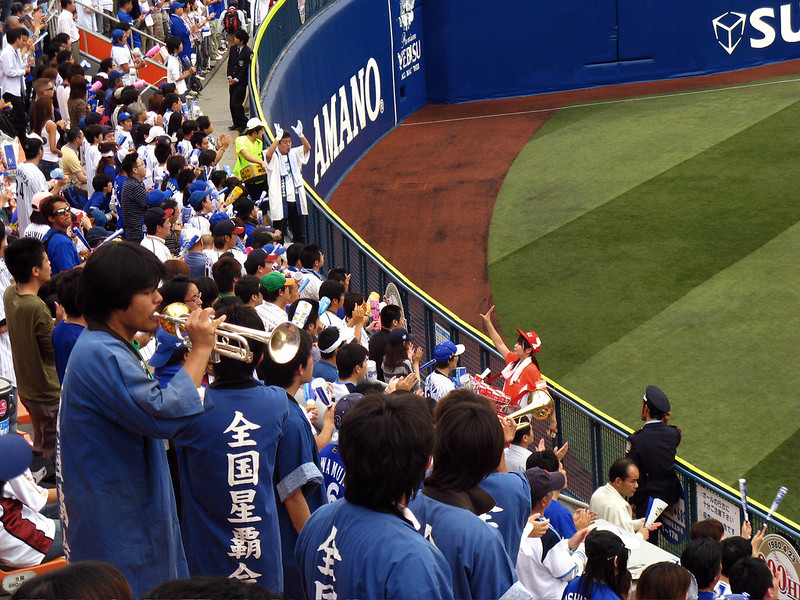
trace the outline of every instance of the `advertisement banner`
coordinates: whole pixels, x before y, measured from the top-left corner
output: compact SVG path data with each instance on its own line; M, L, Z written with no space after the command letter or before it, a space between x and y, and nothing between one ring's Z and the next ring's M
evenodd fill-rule
M759 554L767 563L777 582L779 597L794 600L800 599L800 562L797 549L785 538L776 534L768 534L764 539L759 549Z
M284 129L300 120L304 123L304 132L312 147L309 164L303 169L304 178L325 200L341 179L374 143L394 127L400 120L426 103L424 71L422 67L421 10L414 7L414 0L391 0L384 2L365 0L340 0L313 17L289 43L275 63L267 78L260 101L267 123L280 123Z

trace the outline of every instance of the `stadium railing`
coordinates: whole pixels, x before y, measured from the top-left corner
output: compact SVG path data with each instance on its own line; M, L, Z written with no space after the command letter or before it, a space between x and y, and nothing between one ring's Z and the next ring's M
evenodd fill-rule
M504 360L487 337L429 296L394 267L343 221L306 182L306 189L310 199L307 237L320 245L327 265L342 267L351 273L350 289L368 294L374 290L382 294L390 282L397 286L408 324L429 357L436 344L446 339L466 345L460 363L469 373L478 374L488 368L496 374L504 367ZM608 469L615 459L625 456L625 444L631 429L545 377L556 405L559 433L554 445L570 442L565 467L569 473L567 494L587 503L593 491L606 483ZM684 493L683 510L674 511L658 541L659 546L678 556L689 540L689 529L692 523L704 518L716 518L736 531L743 520L739 492L678 457L676 468ZM262 108L257 102L271 68L291 39L302 27L296 3L279 0L260 27L254 43L255 60L251 72L251 98L260 119L266 121ZM776 513L767 528L767 534L774 533L788 538L796 547L800 547L800 526ZM766 519L770 508L749 499L749 515L754 531L759 530ZM337 0L306 0L306 21ZM537 439L546 434L547 422L534 421L534 433Z

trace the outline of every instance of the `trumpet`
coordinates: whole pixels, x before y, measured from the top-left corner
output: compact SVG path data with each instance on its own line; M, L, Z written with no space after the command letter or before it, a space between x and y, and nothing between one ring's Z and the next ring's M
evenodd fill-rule
M253 362L254 357L248 339L266 344L269 356L275 363L286 364L296 357L300 347L300 329L291 323L281 323L269 334L263 331L222 322L217 328L215 335L214 352L222 356L249 363ZM185 325L191 309L184 303L176 302L166 306L163 313L154 312L150 317L158 320L165 331L182 339L186 347L191 347L191 342L185 335Z

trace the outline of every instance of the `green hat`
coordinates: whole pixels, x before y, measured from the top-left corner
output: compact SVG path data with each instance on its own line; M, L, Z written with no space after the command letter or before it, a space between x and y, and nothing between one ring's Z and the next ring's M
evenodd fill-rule
M288 285L295 285L295 281L294 278L287 278L279 272L274 271L264 275L261 279L260 286L268 292L274 292Z

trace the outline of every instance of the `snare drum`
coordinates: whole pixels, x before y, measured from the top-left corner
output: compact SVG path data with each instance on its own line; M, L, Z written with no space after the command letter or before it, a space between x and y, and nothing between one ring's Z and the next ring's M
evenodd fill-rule
M266 170L261 164L255 163L251 163L241 169L240 174L240 179L246 183L256 183L266 178Z

